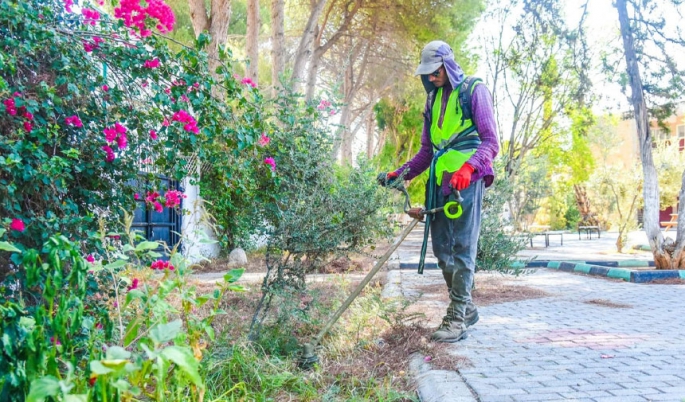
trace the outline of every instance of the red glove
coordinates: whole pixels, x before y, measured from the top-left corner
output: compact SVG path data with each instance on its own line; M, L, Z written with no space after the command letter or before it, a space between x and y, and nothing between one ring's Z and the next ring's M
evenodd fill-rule
M464 163L462 167L452 175L450 182L450 186L455 189L460 191L466 188L470 185L471 181L471 176L475 169L468 163Z

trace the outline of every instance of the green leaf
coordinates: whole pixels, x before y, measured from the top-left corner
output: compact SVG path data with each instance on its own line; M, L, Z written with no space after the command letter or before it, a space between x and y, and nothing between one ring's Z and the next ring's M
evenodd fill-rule
M87 394L75 394L73 395L66 395L64 399L64 402L86 402L88 401Z
M128 263L120 258L119 260L115 261L104 266L105 269L114 269L122 267L126 265Z
M13 246L11 243L3 241L0 241L0 250L2 250L12 252L22 253L23 252L19 249Z
M182 323L180 319L166 324L161 324L156 326L150 330L150 338L157 344L158 344L172 340L178 335L182 328Z
M2 228L0 228L0 237L1 237L6 233L6 229Z
M127 351L123 348L118 346L112 346L107 349L106 355L107 359L116 360L120 360L129 359L131 355L131 353Z
M147 250L152 250L156 249L160 246L158 242L150 241L145 241L140 243L135 247L136 252L141 252Z
M105 375L115 371L103 365L101 361L95 361L91 361L90 364L90 368L91 372L97 375Z
M234 269L227 272L224 276L224 278L227 283L231 283L235 282L241 277L244 272L245 268L241 268L239 269Z
M60 389L59 381L55 377L51 376L47 376L34 380L31 383L29 395L27 397L26 402L42 402L48 397L52 397L57 395Z
M188 377L195 385L201 388L204 388L198 369L198 364L189 348L174 346L170 346L162 350L161 355L166 359L176 364Z

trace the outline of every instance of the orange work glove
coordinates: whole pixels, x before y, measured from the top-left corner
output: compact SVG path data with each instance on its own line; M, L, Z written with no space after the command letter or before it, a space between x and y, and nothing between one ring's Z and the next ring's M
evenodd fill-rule
M455 189L460 191L466 188L470 185L472 173L476 170L468 163L464 163L462 167L452 175L450 182L450 186Z

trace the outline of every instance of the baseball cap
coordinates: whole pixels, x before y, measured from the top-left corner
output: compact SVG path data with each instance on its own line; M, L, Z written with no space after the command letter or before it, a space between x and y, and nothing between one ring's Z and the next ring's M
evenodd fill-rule
M421 61L414 75L425 75L435 72L443 63L443 56L438 54L438 50L442 45L449 47L445 42L437 40L429 43L424 47L421 53Z

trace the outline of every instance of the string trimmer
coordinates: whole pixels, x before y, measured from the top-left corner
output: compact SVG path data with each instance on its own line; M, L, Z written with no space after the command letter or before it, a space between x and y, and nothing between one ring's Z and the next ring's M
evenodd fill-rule
M298 362L300 366L305 369L309 369L319 361L318 357L315 352L317 347L330 329L347 309L354 300L377 273L383 265L421 219L414 218L407 227L405 227L386 252L377 262L373 268L353 291L312 341L303 345L301 355ZM420 208L412 208L411 205L409 195L401 180L397 180L390 187L394 188L403 193L405 198L404 208L404 212L413 217L416 216L432 215L444 211L447 217L451 219L455 219L462 215L462 211L461 203L463 200L458 191L453 189L456 200L446 203L445 206L427 210Z

